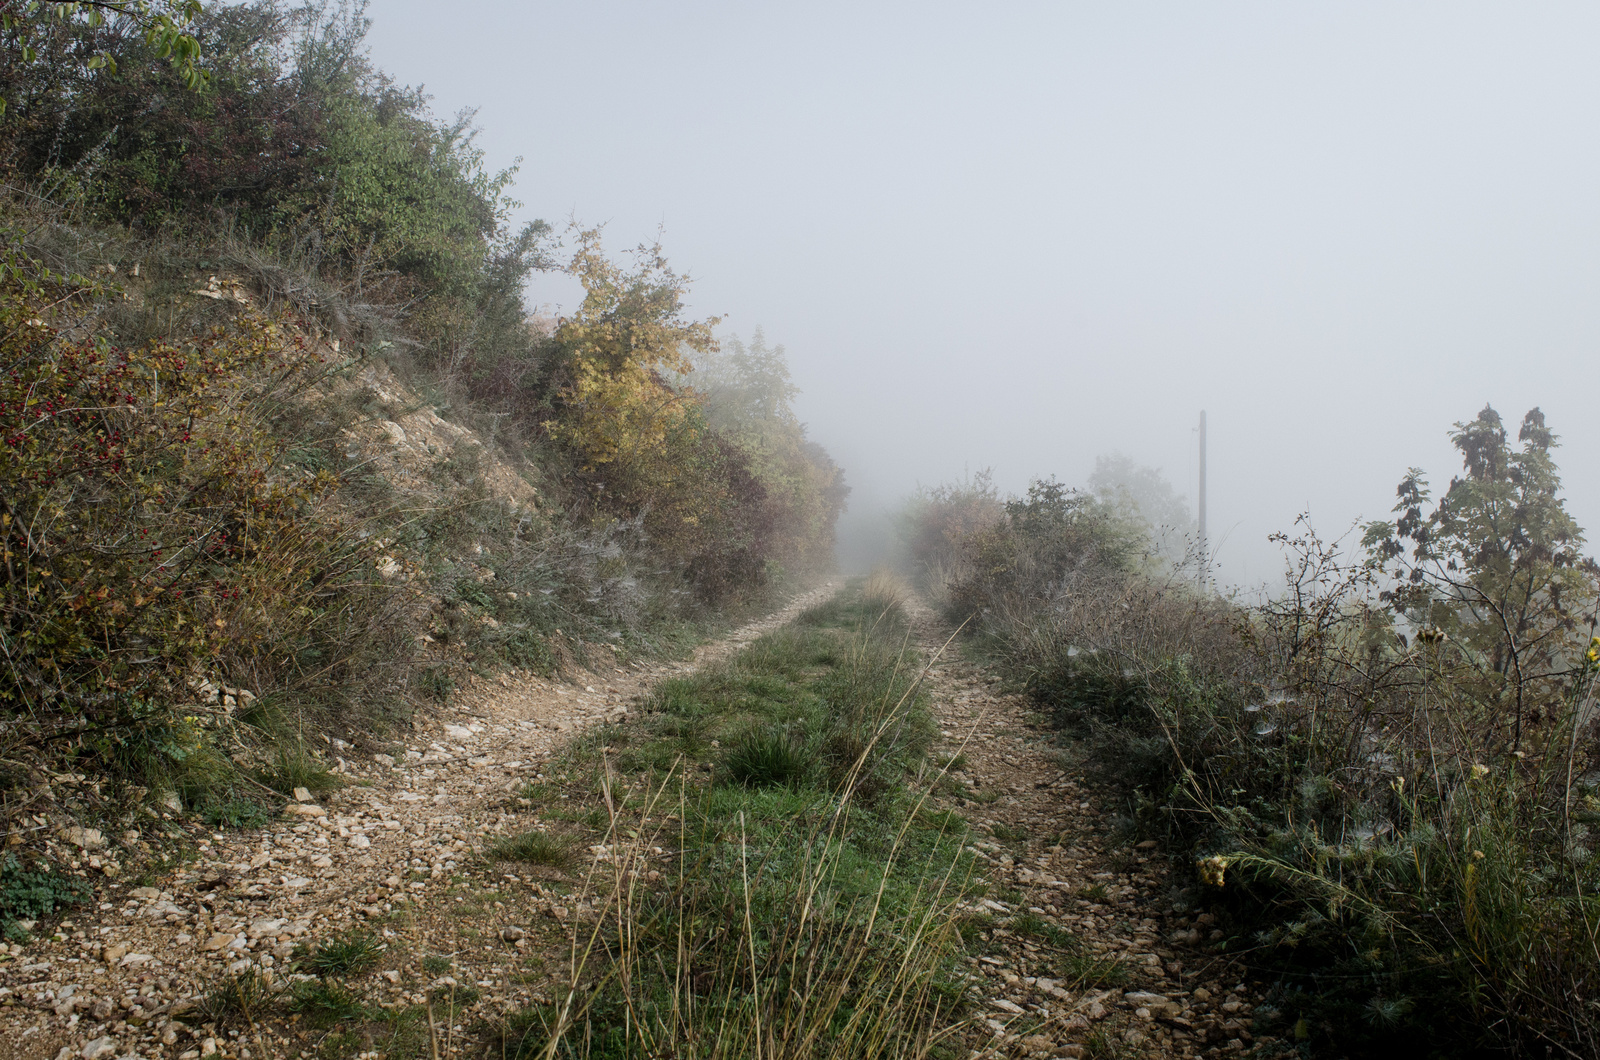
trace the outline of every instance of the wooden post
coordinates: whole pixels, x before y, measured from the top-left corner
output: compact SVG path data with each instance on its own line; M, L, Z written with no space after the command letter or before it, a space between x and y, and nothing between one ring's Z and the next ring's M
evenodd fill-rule
M1200 584L1203 590L1208 578L1207 505L1207 425L1206 412L1201 409L1199 421L1199 451L1198 468L1199 472L1198 493L1198 535L1200 570L1199 574Z

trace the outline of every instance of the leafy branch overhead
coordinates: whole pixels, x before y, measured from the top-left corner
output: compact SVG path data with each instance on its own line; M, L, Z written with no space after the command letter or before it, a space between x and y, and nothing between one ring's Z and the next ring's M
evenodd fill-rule
M209 75L202 65L202 45L192 31L192 25L203 13L202 0L65 0L56 3L39 0L6 0L0 7L0 35L5 53L26 66L39 62L38 39L53 24L79 24L89 29L109 28L113 33L101 47L94 48L83 61L84 70L118 73L116 39L127 36L138 37L155 57L168 61L184 86L194 91L206 85ZM7 101L0 96L0 114L4 113Z

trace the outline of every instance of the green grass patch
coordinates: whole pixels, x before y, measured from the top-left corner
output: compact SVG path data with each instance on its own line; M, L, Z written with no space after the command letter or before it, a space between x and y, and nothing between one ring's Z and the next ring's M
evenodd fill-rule
M948 833L960 839L971 827L966 819L956 812L947 810L934 810L924 806L918 812L919 823L928 828Z
M201 1003L199 1010L205 1022L213 1022L221 1026L253 1023L278 1001L281 989L260 970L252 968L243 972L226 977L215 986Z
M304 788L313 793L334 790L343 786L345 782L328 770L322 761L299 745L280 746L269 768L262 771L258 778L262 784L292 799L295 788Z
M528 831L496 841L483 855L490 860L514 861L564 871L571 868L577 860L575 844L569 837L547 832Z
M545 781L529 780L519 786L516 793L518 797L530 800L535 803L542 803L550 801L559 797L559 793L554 786Z
M51 917L61 910L82 903L92 896L92 889L86 881L57 872L47 867L27 868L13 855L7 854L0 861L0 930L6 939L17 941L30 937L17 921L35 921Z
M815 757L804 743L782 730L768 729L747 735L734 746L724 760L723 767L728 781L745 787L803 786L815 763Z
M802 614L793 624L763 636L727 663L658 685L639 720L622 733L603 733L573 746L558 770L571 775L572 816L594 811L593 788L608 762L627 776L646 771L658 781L649 794L612 787L617 824L605 813L606 845L626 859L655 845L671 851L669 863L640 858L661 873L646 886L609 889L610 863L596 864L599 889L584 889L598 908L587 965L565 981L587 983L570 1002L525 1010L492 1029L490 1045L507 1056L538 1056L554 1039L559 1056L753 1055L757 1026L785 1037L779 1055L807 1040L805 1055L929 1056L941 1032L967 1018L962 937L955 908L969 892L964 820L926 808L911 781L926 772L935 727L915 683L918 661L909 650L906 618L898 606L873 605L854 589ZM646 798L665 799L649 822L640 815Z
M376 935L363 931L356 931L341 937L330 940L314 948L298 947L295 956L296 967L311 974L338 977L365 971L376 962L384 947Z
M1011 918L1006 926L1016 934L1037 939L1051 946L1062 949L1078 949L1081 943L1068 931L1053 923L1036 913L1026 911Z
M1063 956L1055 963L1058 978L1066 989L1102 988L1121 986L1130 980L1131 972L1126 962L1118 959L1080 953Z
M318 979L296 981L289 990L288 1007L290 1011L308 1016L316 1023L324 1025L364 1017L367 1008L362 999L347 987L336 980Z

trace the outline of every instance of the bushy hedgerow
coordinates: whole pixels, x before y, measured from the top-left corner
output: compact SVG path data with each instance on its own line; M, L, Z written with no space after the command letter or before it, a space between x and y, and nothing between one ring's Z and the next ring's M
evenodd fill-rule
M956 488L924 496L908 520L928 584L1078 747L1106 784L1121 794L1123 834L1158 834L1196 869L1178 903L1208 905L1226 935L1213 949L1237 953L1280 985L1257 1013L1258 1030L1292 1038L1312 1055L1592 1055L1600 1045L1594 898L1600 879L1593 827L1600 819L1594 566L1581 554L1582 533L1564 509L1552 455L1554 439L1537 410L1526 416L1516 445L1491 409L1453 432L1465 469L1436 506L1417 470L1401 484L1396 521L1368 526L1361 553L1352 558L1305 527L1279 537L1288 559L1283 589L1250 608L1122 562L1113 524L1049 519L1045 538L990 491Z

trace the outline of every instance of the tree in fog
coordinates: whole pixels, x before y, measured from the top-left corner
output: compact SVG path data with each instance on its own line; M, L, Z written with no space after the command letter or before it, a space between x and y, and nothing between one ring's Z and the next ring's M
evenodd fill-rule
M1450 439L1463 458L1463 471L1435 503L1422 471L1413 467L1398 486L1394 520L1368 523L1363 541L1372 563L1390 579L1383 598L1412 627L1451 641L1453 652L1474 672L1479 699L1497 707L1486 720L1486 743L1520 749L1526 727L1559 718L1575 676L1585 664L1581 652L1594 631L1600 566L1584 552L1584 532L1566 508L1553 452L1558 442L1538 407L1525 414L1514 446L1498 413L1487 405L1473 421L1456 423Z
M1178 494L1158 469L1139 464L1125 454L1115 453L1097 458L1095 469L1089 479L1090 490L1103 502L1127 518L1148 526L1157 562L1165 565L1183 561L1196 539L1196 524L1184 497Z
M799 389L791 382L784 345L768 346L763 331L758 327L748 345L735 336L722 340L720 350L705 352L695 358L694 374L686 378L702 396L702 404L712 425L729 430L762 432L767 427L790 424L794 421L792 402Z
M775 550L803 569L822 569L832 562L833 528L849 490L842 471L820 445L809 439L792 406L799 389L792 383L784 345L770 345L759 327L748 343L733 335L694 355L692 371L670 375L674 384L692 393L707 423L743 453L763 483L768 502L784 513L779 523L788 529L776 534Z

